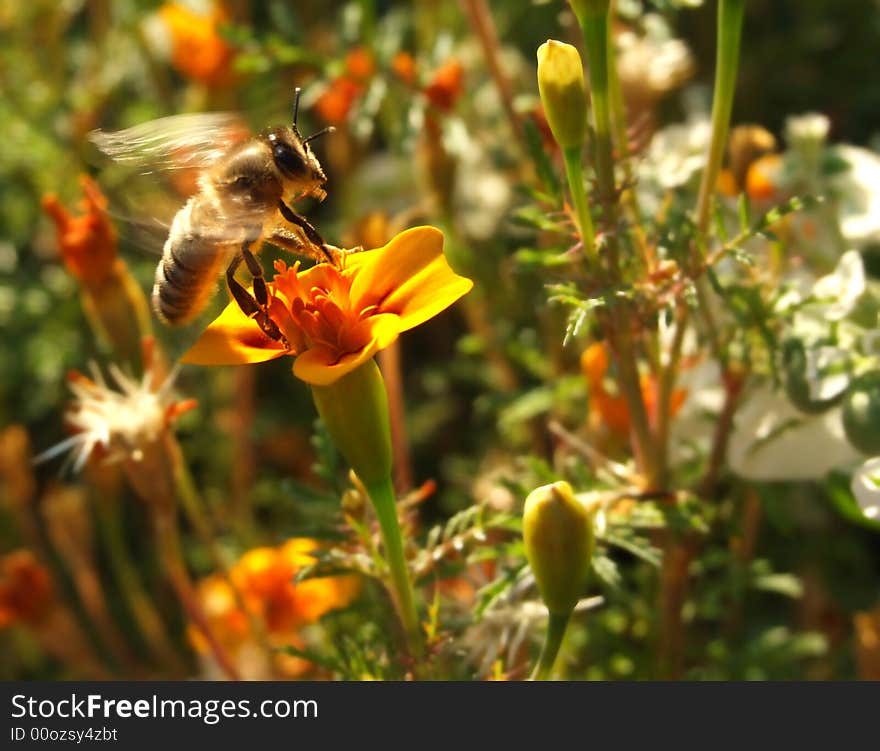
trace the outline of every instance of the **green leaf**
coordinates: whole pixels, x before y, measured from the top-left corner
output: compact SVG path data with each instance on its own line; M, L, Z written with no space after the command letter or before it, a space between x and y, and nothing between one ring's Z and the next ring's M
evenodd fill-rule
M311 650L304 649L300 649L291 645L275 648L274 651L291 656L307 660L320 666L335 672L342 672L345 668L337 659L319 654Z
M755 577L752 581L752 587L757 590L776 593L794 599L800 599L803 595L804 589L801 580L796 576L792 574L780 573L768 574Z
M622 580L617 564L610 558L603 554L595 554L592 562L593 570L598 578L611 590L617 591L621 590Z
M740 232L747 232L749 227L750 209L750 204L748 196L746 193L741 193L738 200L738 209L740 228Z

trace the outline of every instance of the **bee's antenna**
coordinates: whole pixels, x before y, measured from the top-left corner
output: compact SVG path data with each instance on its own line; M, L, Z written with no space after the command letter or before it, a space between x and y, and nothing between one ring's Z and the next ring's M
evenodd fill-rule
M296 86L295 91L295 98L293 110L293 129L298 132L297 126L299 105L300 102L301 88Z
M332 125L326 127L319 131L302 140L303 144L306 144L313 140L330 133L334 132L337 129Z

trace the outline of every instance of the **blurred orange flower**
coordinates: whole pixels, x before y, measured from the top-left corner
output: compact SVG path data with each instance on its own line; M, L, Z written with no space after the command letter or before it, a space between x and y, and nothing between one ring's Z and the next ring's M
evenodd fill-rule
M79 179L85 196L80 205L85 214L74 216L62 205L55 194L46 194L42 200L43 209L56 224L58 246L63 260L69 272L82 283L96 285L102 283L111 275L117 254L116 233L107 213L107 200L91 177L83 175Z
M627 403L623 396L609 392L605 384L605 380L609 365L609 360L606 345L602 342L595 342L585 349L581 356L581 368L587 381L590 399L590 406L596 410L602 423L612 432L622 436L628 435L630 430L630 415ZM657 380L648 375L642 375L640 382L642 395L649 417L652 421L656 420L658 408L657 401ZM679 411L688 393L683 389L674 389L671 401L671 412L673 416Z
M452 110L463 92L464 74L464 69L459 61L452 59L436 70L425 89L425 95L434 107L447 112Z
M326 122L336 125L343 123L348 116L354 104L366 89L366 85L375 72L375 64L373 54L366 47L356 47L347 53L345 60L345 72L332 80L327 88L315 103L315 108L319 116Z
M403 51L399 51L393 56L391 64L391 69L402 81L408 85L413 85L416 80L416 62L414 58L410 53Z
M309 538L292 538L279 547L259 547L246 552L232 568L230 577L249 611L264 623L271 646L280 647L291 645L302 647L303 642L297 631L305 626L318 622L321 617L332 610L346 607L360 592L360 580L352 575L310 578L300 582L294 581L297 573L316 562L315 552L321 547L317 541ZM235 652L253 639L247 614L241 610L229 582L220 575L213 575L198 583L199 597L215 635L228 650ZM281 662L287 675L299 675L310 667L309 663L295 658ZM190 628L190 637L199 652L209 653L208 646L197 629Z
M750 199L760 202L766 202L780 200L782 196L780 188L783 168L783 161L781 155L774 153L762 156L750 165L746 174L745 189Z
M22 549L7 554L0 561L0 629L17 623L30 624L37 622L48 612L53 596L53 587L49 572L36 558L30 550Z
M290 269L282 262L276 262L277 275L271 283L269 313L287 341L277 341L269 337L233 302L212 322L181 361L201 365L225 365L263 362L285 355L296 356L293 374L312 385L327 386L357 368L396 340L401 332L418 326L446 309L471 289L473 282L452 272L443 253L443 234L435 228L426 226L406 230L378 249L343 255L343 269L324 262L301 272L297 263Z
M215 6L212 13L205 15L196 13L185 6L177 3L167 3L159 9L159 16L167 28L171 37L171 60L174 67L183 75L193 80L209 85L217 86L227 84L232 76L231 63L234 51L230 44L219 35L218 30L219 25L227 20L227 14L221 5Z
M55 223L59 252L67 269L80 282L82 307L89 321L100 337L112 346L115 354L122 361L135 365L140 357L139 347L142 338L151 332L150 311L143 291L128 269L123 259L117 255L117 240L116 233L107 211L107 200L93 180L84 174L80 179L85 199L80 203L85 214L74 216L62 205L54 194L44 195L42 202L43 209Z
M371 77L375 72L375 64L373 55L368 48L360 46L351 50L346 54L345 63L346 70L348 75L356 80L365 81Z
M315 103L315 109L318 114L325 122L335 125L339 125L345 121L354 103L363 91L362 84L346 76L342 76L335 78Z

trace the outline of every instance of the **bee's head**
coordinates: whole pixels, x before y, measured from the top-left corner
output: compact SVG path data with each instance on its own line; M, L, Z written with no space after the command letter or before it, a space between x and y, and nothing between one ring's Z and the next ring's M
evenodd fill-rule
M292 126L274 128L268 132L267 138L272 150L273 160L290 186L291 191L303 195L312 195L322 200L326 195L323 186L326 181L326 177L318 159L313 153L309 142L335 129L331 126L303 139L298 129L297 121L301 89L296 88Z
M323 198L323 186L326 181L326 176L317 158L309 145L309 139L302 139L293 127L282 126L271 129L265 136L272 151L272 157L275 164L288 184L291 192L303 195L315 195Z

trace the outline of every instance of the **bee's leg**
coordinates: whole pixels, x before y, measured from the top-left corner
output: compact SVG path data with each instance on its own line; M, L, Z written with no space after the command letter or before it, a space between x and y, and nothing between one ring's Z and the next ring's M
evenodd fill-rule
M266 238L267 241L275 245L296 255L309 255L305 249L303 241L298 233L284 225L280 225L272 229L271 233Z
M319 260L324 260L331 263L336 264L336 258L330 246L326 244L323 238L316 228L309 222L290 208L284 201L279 201L279 209L284 219L301 229L304 235L309 242L315 249Z
M245 242L240 253L236 254L226 271L226 278L228 287L234 299L244 314L255 321L267 336L286 345L287 341L276 324L270 317L267 310L268 306L268 293L263 275L262 267L249 249L249 242ZM235 272L244 259L254 279L254 294L252 294L235 279Z

